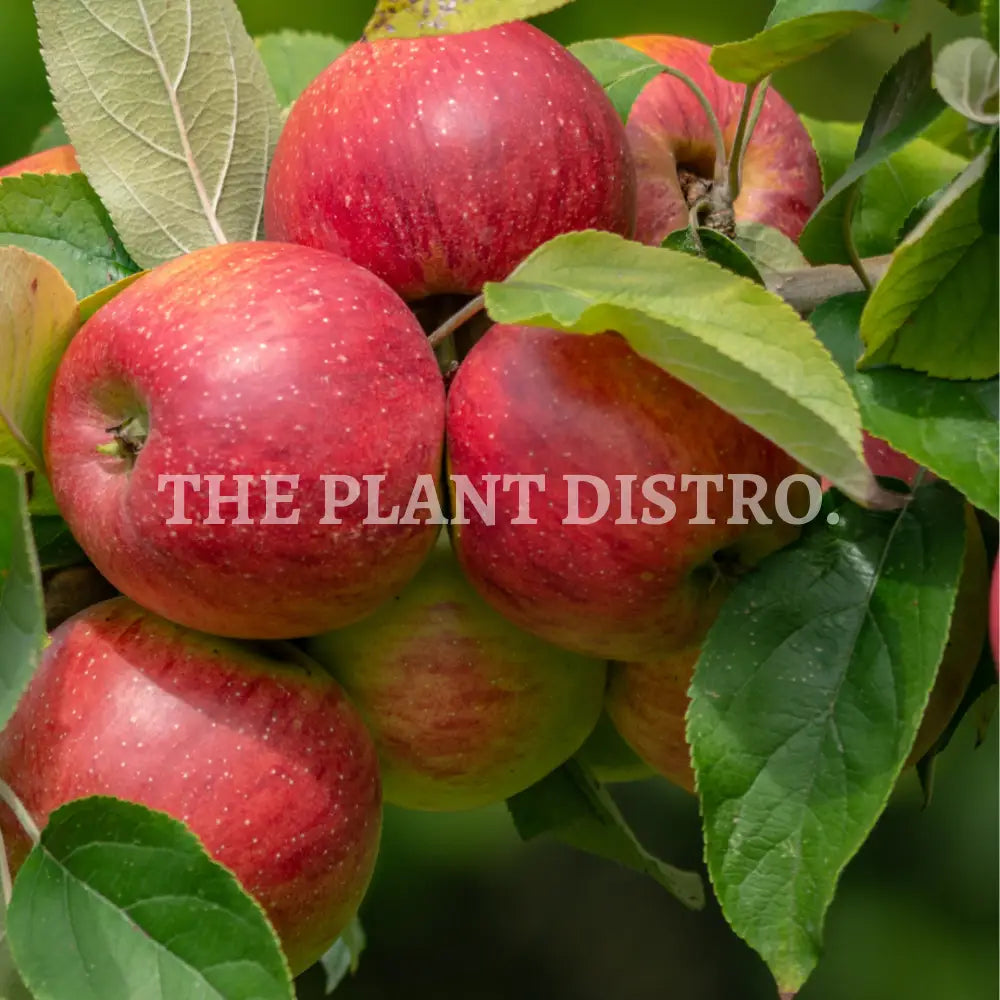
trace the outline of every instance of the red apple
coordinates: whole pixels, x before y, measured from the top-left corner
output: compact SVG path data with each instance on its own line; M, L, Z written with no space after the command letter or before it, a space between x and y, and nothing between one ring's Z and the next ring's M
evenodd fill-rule
M567 649L610 659L645 659L700 639L726 591L726 577L795 537L799 529L773 516L777 486L798 469L787 454L700 394L636 354L617 333L582 336L545 329L497 325L468 354L451 386L448 416L448 451L452 475L466 477L479 496L486 496L493 481L496 496L494 525L468 507L465 524L455 524L456 551L465 572L487 600L513 623ZM731 524L736 486L724 477L717 491L706 479L700 504L696 486L680 491L687 474L725 477L729 474L759 475L767 492L760 509L773 523ZM519 516L521 498L517 489L500 489L504 475L544 477L544 489L530 497L531 524ZM571 507L570 475L595 477L602 486L581 485L578 519ZM565 523L594 516L597 492L607 488L610 502L606 515L590 524ZM644 491L666 493L677 509L673 518ZM676 477L673 492L662 480L654 491L646 480L665 475ZM793 510L800 509L801 496L793 489Z
M564 232L594 228L630 235L634 224L635 176L622 123L602 89L587 70L559 44L527 23L514 22L475 32L445 36L358 42L332 63L296 101L280 138L268 181L264 222L268 237L341 252L383 278L406 299L437 293L476 293L485 281L504 279L535 247Z
M71 174L81 171L73 147L68 144L30 155L0 168L0 178L19 176L23 174Z
M427 810L460 810L499 802L536 782L575 753L593 729L601 712L605 686L605 664L554 647L516 628L488 606L464 579L445 535L407 590L360 623L310 640L306 648L318 661L329 667L354 701L373 734L380 756L386 801L409 808Z
M279 638L313 634L357 620L407 584L433 544L436 528L421 515L411 524L371 524L366 489L349 505L330 510L324 476L382 475L380 513L408 502L419 476L436 477L440 469L444 412L443 382L425 336L409 310L382 281L340 256L290 244L229 244L195 252L159 267L121 293L81 328L60 366L48 401L47 454L53 491L72 532L102 574L127 596L173 621L216 634L250 638ZM213 506L211 493L236 496L245 487L246 509L232 502ZM201 476L188 485L163 476ZM342 500L351 488L346 483L331 490ZM299 477L295 480L263 480L264 476Z
M632 108L626 130L634 154L639 185L636 240L658 246L669 233L688 225L689 205L687 188L699 179L710 183L715 176L717 151L709 121L695 95L681 79L661 74L646 86ZM770 88L743 163L741 190L734 204L736 221L755 221L778 229L792 239L797 239L823 194L820 166L807 131L786 101ZM703 90L719 121L728 150L732 149L745 91L744 86L720 78L709 65L710 47L690 39L663 35L624 37L622 42L658 61L686 73Z
M377 851L381 814L376 753L368 732L338 685L318 667L311 672L236 644L174 626L120 597L88 609L57 628L28 690L0 739L0 773L41 827L51 812L69 800L99 794L134 801L170 814L189 825L215 859L229 868L264 908L279 935L293 972L302 971L326 950L354 914L369 882ZM16 866L31 846L9 811L0 810L4 842Z

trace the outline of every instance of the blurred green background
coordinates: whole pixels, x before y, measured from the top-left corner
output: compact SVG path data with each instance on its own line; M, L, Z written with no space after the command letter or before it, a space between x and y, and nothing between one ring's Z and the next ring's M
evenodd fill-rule
M379 871L362 913L370 942L359 972L336 995L343 1000L771 1000L775 991L764 966L727 928L714 904L701 914L690 914L649 880L553 844L520 845L503 808L451 817L388 811ZM936 791L930 807L923 811L915 777L907 774L870 841L847 869L826 926L826 955L802 1000L993 1000L997 997L998 809L996 728L983 748L973 752L973 733L965 726L939 762ZM821 118L862 118L880 76L902 50L931 30L936 46L975 29L949 13L937 0L917 0L913 21L897 31L875 26L777 78L777 86L799 110ZM582 0L538 21L563 42L633 32L670 32L714 42L745 37L760 27L772 5L764 0L723 0L685 4L646 0ZM0 164L25 153L36 132L52 116L29 0L0 0ZM673 863L697 868L701 855L696 801L659 779L617 789L618 800L646 845ZM240 5L254 34L286 27L330 31L350 39L360 34L372 0L244 0Z

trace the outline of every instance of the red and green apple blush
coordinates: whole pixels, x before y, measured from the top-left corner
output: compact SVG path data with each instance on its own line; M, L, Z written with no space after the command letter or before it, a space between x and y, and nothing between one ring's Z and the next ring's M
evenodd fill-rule
M545 329L493 326L466 355L448 392L428 339L406 303L437 294L478 294L485 282L503 279L538 246L561 233L598 228L655 244L688 221L691 184L717 175L716 146L701 106L672 76L654 78L639 98L626 126L584 66L545 34L522 22L455 36L358 42L323 71L289 113L271 168L264 207L267 242L233 243L190 253L148 272L85 322L62 360L50 394L45 447L52 488L64 516L95 567L125 596L94 605L56 629L43 661L0 742L0 773L39 824L68 799L100 793L145 803L183 820L260 902L284 944L293 973L316 961L344 927L364 895L376 857L383 795L387 802L422 810L451 810L487 805L524 790L578 751L600 776L633 777L646 773L618 733L648 765L689 785L682 715L698 645L736 577L797 533L778 517L769 526L727 524L733 490L709 493L709 514L717 524L692 524L696 492L674 494L677 511L642 491L649 477L742 472L768 481L768 495L799 466L774 445L607 333L584 338ZM795 114L771 91L747 148L735 217L767 223L795 239L822 193L816 154ZM520 495L496 493L495 520L472 516L442 533L426 502L391 524L372 516L367 496L351 491L350 480L377 484L376 511L409 509L415 484L447 506L439 491L446 440L448 470L484 494L503 475L547 475L546 501L521 518ZM712 102L727 142L733 142L743 89L715 77L707 47L666 36L625 39L627 43L689 74ZM16 162L0 176L78 169L70 146ZM7 809L0 811L4 839L16 867L30 845ZM559 515L578 499L582 523L565 524ZM580 497L570 497L564 476L583 477ZM588 517L605 500L622 517Z

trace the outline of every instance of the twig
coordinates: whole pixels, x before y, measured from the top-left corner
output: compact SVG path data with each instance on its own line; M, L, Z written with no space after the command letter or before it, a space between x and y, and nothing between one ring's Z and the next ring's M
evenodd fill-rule
M775 272L766 277L766 284L769 290L776 294L801 313L807 313L829 299L845 294L867 290L854 268L844 265L824 265L787 272ZM875 284L885 275L892 258L890 254L878 257L868 258L861 262L870 281Z

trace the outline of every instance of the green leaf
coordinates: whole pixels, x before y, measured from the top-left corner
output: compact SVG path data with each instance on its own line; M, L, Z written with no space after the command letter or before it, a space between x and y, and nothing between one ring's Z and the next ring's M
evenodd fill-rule
M19 246L47 259L58 268L80 299L138 270L119 240L106 210L82 174L64 175L49 174L14 177L0 181L0 245Z
M54 266L39 256L16 247L0 247L0 418L0 460L21 463L38 470L43 469L42 444L46 399L57 365L77 328L77 304L74 292Z
M628 120L632 107L647 83L665 70L664 65L632 47L613 39L599 39L580 42L569 46L569 51L586 66L602 86L624 122Z
M59 515L32 516L31 521L39 566L43 571L79 565L86 563L87 558L73 536L67 524Z
M0 464L0 728L6 725L37 667L41 653L46 643L45 612L40 569L35 552L30 519L27 510L27 495L24 472L7 465Z
M867 837L883 809L913 743L946 641L964 552L963 499L942 482L919 489L907 507L895 512L866 512L833 493L823 502L827 516L811 523L796 546L778 552L738 584L708 636L692 682L688 730L702 808L709 872L723 911L732 928L763 956L783 993L794 994L813 970L819 955L824 918L841 871Z
M32 154L69 144L70 140L60 119L56 116L42 128L33 143L30 150Z
M948 45L940 53L934 65L933 76L934 85L947 104L970 120L987 125L994 125L1000 122L998 110L998 96L1000 92L1000 61L992 46L983 38L963 38Z
M678 230L668 235L662 245L666 249L674 250L700 257L704 257L735 274L742 276L763 286L764 281L754 264L738 244L724 235L712 229L699 228L697 245L688 229Z
M978 12L980 5L980 0L938 0L954 13L960 16L970 15Z
M484 29L503 23L530 18L565 6L571 0L378 0L374 14L366 26L363 37L369 41L380 37L405 38L458 33Z
M571 759L540 782L507 800L507 806L519 835L525 842L544 835L550 835L576 848L623 865L651 877L689 908L698 910L704 906L704 892L701 877L695 872L683 871L653 857L639 845L610 796L585 770L577 761Z
M860 192L853 214L852 235L860 256L873 256L891 252L897 245L900 231L912 211L920 202L952 181L967 165L968 161L918 137L866 173L860 182ZM798 240L800 249L814 263L845 263L849 261L843 234L844 214L848 206L848 195L844 192L813 216ZM854 152L860 133L860 125L835 122L822 122L803 118L821 160L825 182L829 190L854 161Z
M331 996L349 973L356 973L360 963L360 957L367 944L366 936L359 920L355 916L331 947L320 959L325 978L325 995Z
M996 0L981 0L981 15L983 35L996 51L1000 40L1000 2Z
M778 0L762 32L748 40L716 46L711 54L711 65L722 77L739 82L751 83L824 49L834 42L861 27L880 21L899 22L905 20L909 12L909 0Z
M797 270L808 266L808 262L796 243L778 229L757 222L737 220L735 242L750 259L761 273Z
M933 55L929 37L903 55L882 80L860 134L853 161L834 183L830 185L807 226L811 224L826 211L835 216L839 225L849 207L850 190L869 172L914 139L940 114L944 105L931 86Z
M266 173L281 126L280 109L258 53L244 28L233 0L183 0L158 7L154 18L143 4L123 4L115 0L35 0L40 39L55 103L84 171L113 218L116 228L133 259L147 268L212 243L256 239L260 227Z
M266 918L228 871L210 859L194 836L179 821L140 806L108 798L96 797L75 801L55 811L17 876L8 916L8 936L17 967L31 990L47 1000L226 1000L292 1000L289 972Z
M505 282L488 284L484 290L489 314L496 322L545 326L588 335L613 330L622 334L636 352L688 384L783 448L806 466L866 502L876 504L890 500L874 480L862 456L860 422L855 401L840 371L798 314L770 292L707 261L665 249L642 246L611 234L587 232L563 235L538 248Z
M263 35L254 40L282 108L290 107L311 82L347 48L347 43L335 37L317 33L286 30L278 33Z
M989 161L983 183L979 207L980 224L987 234L997 235L1000 230L1000 164L998 164L998 152L1000 152L1000 135L995 134L988 153Z
M1000 371L998 311L998 237L983 232L979 216L980 193L988 159L984 154L972 163L896 250L887 273L871 295L861 320L861 332L866 348L860 366L882 363L923 371L940 378L992 378Z
M810 319L818 335L843 368L858 401L864 428L959 489L972 504L1000 518L1000 393L997 379L982 381L954 381L932 378L916 372L885 368L860 373L854 366L862 348L859 329L865 296L853 295L831 300L815 310Z

